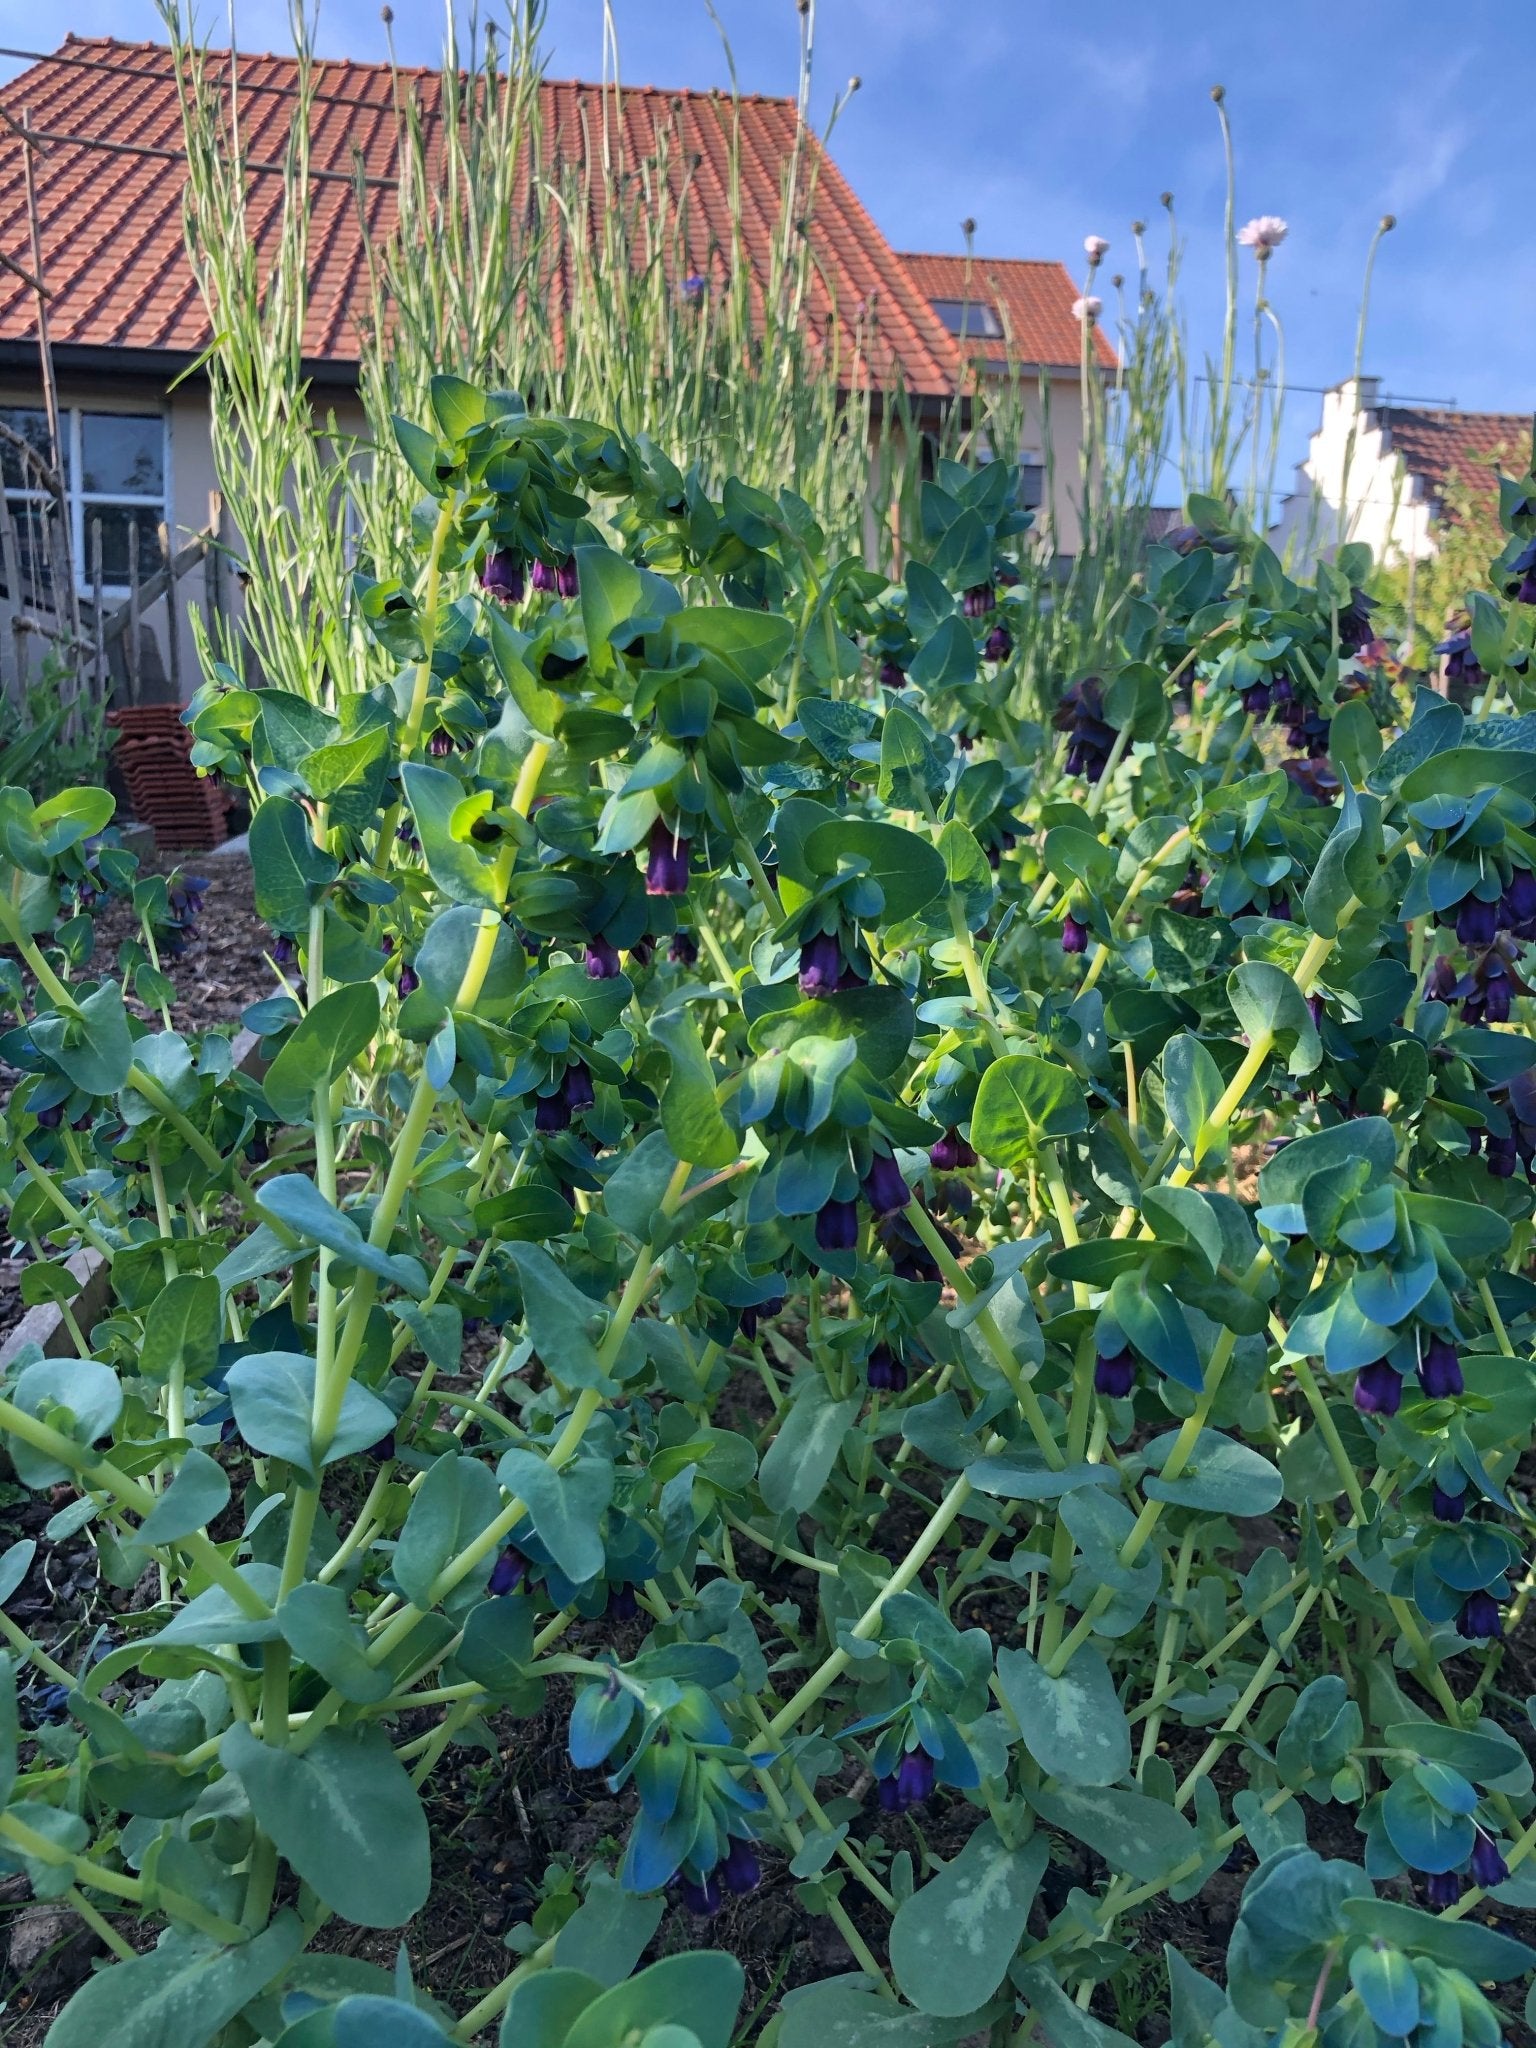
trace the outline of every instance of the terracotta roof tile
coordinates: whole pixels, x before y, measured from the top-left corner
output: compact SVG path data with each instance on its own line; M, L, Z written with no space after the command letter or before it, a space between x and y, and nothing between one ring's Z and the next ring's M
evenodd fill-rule
M969 336L962 342L951 336L950 348L1003 368L1010 359L1022 365L1078 369L1081 362L1081 329L1071 309L1079 291L1063 265L1050 261L904 252L901 260L929 302L953 301L994 308L1004 332L1000 338ZM1095 327L1094 345L1097 362L1104 370L1117 367L1117 354L1101 328Z
M0 106L59 138L35 162L50 329L55 344L194 353L206 345L210 326L182 246L181 123L170 51L163 45L68 37L61 49L0 88ZM733 129L739 140L744 249L759 305L768 279L798 120L793 100L626 86L620 93L582 82L545 81L541 107L546 157L583 167L606 130L639 195L664 177L675 195L685 192L683 264L723 277L734 253L729 164ZM919 286L816 140L801 130L812 262L806 312L809 331L849 385L902 383L915 397L943 398L955 389L955 349ZM396 220L394 91L397 76L419 100L430 149L440 98L439 74L343 61L317 64L311 162L340 178L316 185L310 228L312 295L305 346L314 360L357 361L365 276L364 241L350 180L358 151L373 179L368 201L372 233L386 235ZM253 162L280 162L297 75L292 58L241 56L238 77L246 154ZM30 268L22 190L22 144L0 128L0 248ZM35 334L32 294L14 273L0 269L0 341ZM280 181L252 177L252 222L263 270L271 259ZM95 141L136 145L159 155L112 154L90 146ZM594 211L612 198L590 179ZM567 268L562 263L554 296L556 319Z
M1401 456L1409 475L1421 478L1429 494L1442 504L1466 492L1478 497L1496 493L1499 472L1523 474L1531 458L1532 420L1530 414L1498 414L1388 406L1376 409L1376 418L1386 430L1389 448Z

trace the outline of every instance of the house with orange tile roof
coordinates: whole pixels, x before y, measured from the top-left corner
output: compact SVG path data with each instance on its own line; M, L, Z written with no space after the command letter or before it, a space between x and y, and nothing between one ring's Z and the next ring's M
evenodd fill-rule
M39 468L20 443L51 447L41 388L37 283L44 285L73 558L85 578L97 529L106 597L124 590L131 544L143 569L158 563L162 526L173 544L204 527L216 482L206 394L195 369L212 331L184 244L182 119L171 51L165 45L72 37L0 88L0 429L0 472L22 554L37 544ZM1074 552L1082 353L1068 275L1057 264L978 263L975 303L957 317L956 258L898 255L820 144L802 128L794 99L543 80L538 124L547 161L582 168L607 158L686 187L677 260L683 275L715 276L738 235L757 290L770 275L786 165L797 147L815 161L814 201L803 224L810 255L801 317L816 350L877 403L899 388L919 425L935 424L1013 353L1047 393L1018 452L1035 465L1045 543L1058 553ZM400 90L412 92L427 139L440 112L440 74L331 60L313 66L309 301L303 356L318 407L362 431L357 386L370 250L396 226ZM238 65L240 117L258 264L269 259L280 228L280 171L299 83L294 58L241 54ZM546 283L557 322L560 294L575 289L558 256ZM38 245L32 247L24 122L31 131ZM199 568L181 583L182 612L208 598ZM183 693L196 681L192 639L182 635ZM1114 354L1095 332L1090 355L1096 372L1113 366ZM208 83L228 85L229 58L210 52Z
M1346 539L1366 542L1378 561L1422 562L1436 554L1447 526L1472 505L1496 498L1499 473L1522 475L1531 461L1533 420L1529 414L1488 413L1383 402L1379 378L1348 379L1323 395L1322 415L1270 537L1278 552L1303 569Z
M1024 465L1024 498L1036 511L1043 538L1051 554L1071 558L1080 547L1080 457L1084 439L1083 397L1086 377L1108 378L1117 367L1117 354L1095 321L1078 319L1078 288L1060 262L903 251L902 261L949 335L972 389L1009 381L1020 434L1020 447L1009 452Z

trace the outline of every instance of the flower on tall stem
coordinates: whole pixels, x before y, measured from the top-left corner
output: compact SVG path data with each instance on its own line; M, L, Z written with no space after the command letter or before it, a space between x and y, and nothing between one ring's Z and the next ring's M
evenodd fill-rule
M1267 214L1253 218L1237 231L1237 239L1240 245L1252 249L1258 261L1264 264L1288 235L1288 223L1279 216Z

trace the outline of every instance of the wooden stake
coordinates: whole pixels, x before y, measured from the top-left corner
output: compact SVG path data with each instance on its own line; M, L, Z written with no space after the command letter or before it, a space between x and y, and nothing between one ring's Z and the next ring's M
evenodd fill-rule
M140 699L140 673L141 653L140 634L139 535L136 521L130 520L127 531L128 573L129 584L127 666L130 702L136 706Z
M222 657L225 653L220 632L222 620L222 557L220 548L223 504L221 492L216 489L209 492L207 526L209 542L205 560L205 604L209 641L216 654Z
M22 622L24 611L20 558L17 530L9 499L0 490L0 562L4 571L7 595L11 608L13 671L8 680L14 694L13 700L19 710L24 703L27 662L26 649L26 632Z
M105 662L105 648L101 518L97 515L91 519L89 542L91 563L95 686L98 703L104 706L110 691Z
M179 621L177 595L177 573L168 526L162 521L157 530L162 565L167 579L165 600L168 626L167 649L167 668L174 701L179 707L183 701L180 684Z
M67 619L79 639L78 594L71 561L68 506L64 490L64 456L58 396L50 344L40 228L33 163L35 144L30 132L30 113L23 109L20 118L25 198L29 227L41 375L50 439L50 457L59 485L59 506L64 543L63 570L66 591L56 594L55 607L62 623Z

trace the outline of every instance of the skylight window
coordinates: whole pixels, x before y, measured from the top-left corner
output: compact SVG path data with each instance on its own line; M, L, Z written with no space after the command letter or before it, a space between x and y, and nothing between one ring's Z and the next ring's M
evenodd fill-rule
M1003 329L996 311L992 306L980 302L945 299L937 299L930 302L936 316L949 333L963 338L994 339L1003 337Z

